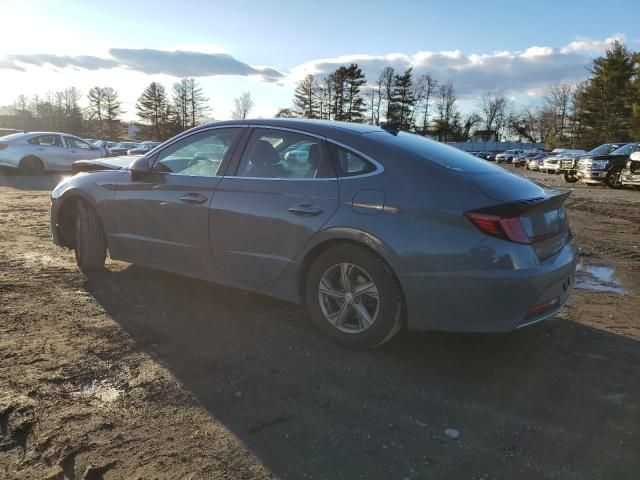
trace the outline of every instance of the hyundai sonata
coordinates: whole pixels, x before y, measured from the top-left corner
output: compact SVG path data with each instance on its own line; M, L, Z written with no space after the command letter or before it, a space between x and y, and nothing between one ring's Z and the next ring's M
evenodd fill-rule
M459 150L415 135L386 128L333 122L284 119L224 122L197 127L181 134L132 161L131 157L79 162L75 170L87 170L63 181L52 192L51 224L54 243L74 250L81 270L102 269L108 251L111 258L263 293L305 305L314 324L336 341L351 347L375 347L392 338L402 328L473 332L508 332L552 317L566 301L573 285L577 248L571 234L563 204L569 193L541 186Z

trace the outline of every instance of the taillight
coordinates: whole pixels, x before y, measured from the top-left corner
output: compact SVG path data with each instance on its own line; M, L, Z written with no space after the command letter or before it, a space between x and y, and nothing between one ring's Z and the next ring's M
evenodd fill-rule
M470 212L464 214L477 228L487 235L521 244L531 244L531 240L526 233L522 224L518 216L499 216Z
M0 150L2 150L8 147L10 145L6 144L0 144Z

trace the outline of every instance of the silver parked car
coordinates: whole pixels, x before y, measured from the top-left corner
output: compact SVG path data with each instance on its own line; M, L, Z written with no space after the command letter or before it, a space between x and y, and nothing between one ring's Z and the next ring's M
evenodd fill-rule
M18 169L24 173L37 174L47 171L70 171L73 163L79 160L93 159L103 157L104 153L102 149L89 143L82 139L72 135L54 132L30 132L28 133L17 133L0 137L0 166Z
M138 159L117 158L76 163L76 167L87 172L66 179L52 191L51 224L54 243L74 250L79 267L84 270L102 269L108 249L111 258L252 290L305 305L315 326L339 342L350 347L373 347L390 340L401 327L469 332L508 332L552 317L566 301L573 285L577 253L563 205L570 191L546 188L464 152L420 136L372 126L323 121L278 119L222 122L198 127L175 137Z

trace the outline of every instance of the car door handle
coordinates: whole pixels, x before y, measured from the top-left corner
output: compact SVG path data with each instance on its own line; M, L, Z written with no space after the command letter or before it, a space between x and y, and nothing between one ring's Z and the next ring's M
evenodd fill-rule
M183 203L192 204L201 204L207 201L208 197L205 195L198 193L188 193L179 198Z
M311 204L296 204L298 205L293 205L287 210L295 215L306 216L315 216L319 215L323 213L323 209L315 205Z

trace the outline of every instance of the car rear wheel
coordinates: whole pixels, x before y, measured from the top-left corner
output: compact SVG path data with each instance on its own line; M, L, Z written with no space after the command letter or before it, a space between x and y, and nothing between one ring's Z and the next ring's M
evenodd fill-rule
M309 270L306 283L305 300L313 323L324 333L339 343L350 348L374 348L390 340L401 329L404 309L403 297L399 284L387 264L375 254L362 247L345 244L327 249L316 259Z
M44 173L44 166L42 160L37 157L33 156L29 156L21 160L19 167L20 172L24 174L31 175L38 175Z
M78 202L78 208L76 219L75 256L78 267L83 271L97 270L103 267L105 262L107 249L104 231L99 218L94 209L85 201Z
M570 183L574 183L578 181L578 178L574 175L571 174L567 172L564 173L564 178L565 182Z

